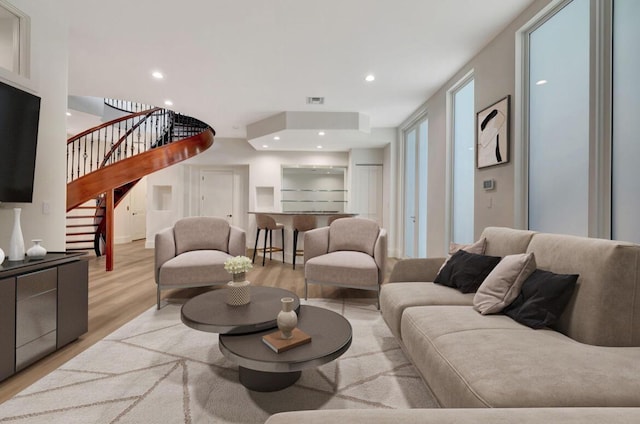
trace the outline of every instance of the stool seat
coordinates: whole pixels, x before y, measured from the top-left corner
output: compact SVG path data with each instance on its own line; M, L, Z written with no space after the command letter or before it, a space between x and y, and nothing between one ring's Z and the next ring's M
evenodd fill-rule
M304 249L298 249L297 246L298 236L299 232L307 231L313 229L317 227L317 221L316 216L312 215L294 215L292 220L293 234L293 269L295 269L296 261L296 256L304 256Z
M266 253L269 252L269 258L271 261L273 252L282 252L282 260L284 264L284 225L275 221L272 217L266 214L256 214L256 221L257 231L252 262L255 263L256 254L258 250L262 251L263 258L262 265L265 266ZM273 247L272 238L272 230L281 230L282 234L282 247ZM265 230L264 241L264 246L260 249L257 248L259 238L261 230ZM269 246L267 249L267 235L269 238Z

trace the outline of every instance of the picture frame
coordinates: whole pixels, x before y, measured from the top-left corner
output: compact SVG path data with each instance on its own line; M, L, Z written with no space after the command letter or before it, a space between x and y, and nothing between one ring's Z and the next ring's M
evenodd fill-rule
M480 111L476 115L476 163L478 169L504 164L509 162L510 158L510 142L509 138L510 108L510 95L508 95Z

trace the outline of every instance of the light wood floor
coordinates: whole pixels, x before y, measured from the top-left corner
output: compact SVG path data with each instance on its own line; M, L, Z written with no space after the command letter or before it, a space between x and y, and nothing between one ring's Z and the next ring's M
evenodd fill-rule
M153 249L144 249L144 240L115 246L114 267L113 272L105 272L105 258L89 257L89 317L88 332L72 343L0 383L0 404L46 375L154 305L156 301L156 287L153 270ZM279 287L295 292L301 298L304 294L304 281L303 266L297 265L295 271L290 264L283 264L279 261L280 255L274 255L274 260L262 267L261 257L256 257L256 264L246 277L252 284ZM350 289L341 289L329 286L309 285L309 297L337 298L348 297L371 297L373 303L375 296L374 292ZM180 302L210 289L172 290L162 291L162 297L170 302ZM390 259L387 268L388 273L395 261Z

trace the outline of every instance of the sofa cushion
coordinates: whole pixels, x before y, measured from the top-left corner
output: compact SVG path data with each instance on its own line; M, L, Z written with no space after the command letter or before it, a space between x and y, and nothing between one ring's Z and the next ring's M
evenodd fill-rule
M474 293L462 294L459 290L430 282L397 282L382 285L380 299L380 307L382 315L392 332L397 338L402 339L401 332L401 320L404 310L413 306L442 305L471 305Z
M373 257L365 253L354 251L338 251L315 257L305 263L305 279L317 282L328 282L352 286L378 286L378 269ZM340 221L336 220L332 225Z
M562 424L626 424L640 422L640 409L636 408L509 408L496 409L492 408L440 409L427 409L413 408L396 410L382 409L343 409L295 411L278 413L268 418L265 424L321 424L342 422L352 424L386 424L390 423L417 424L539 424L545 423Z
M463 293L470 293L475 292L487 276L500 261L501 257L494 257L469 253L463 250L458 250L447 262L435 278L434 283L441 284L450 287L456 288Z
M230 227L229 222L221 218L209 217L188 217L175 222L174 233L176 248L176 256L188 251L201 250L219 250L223 252L228 252Z
M545 407L640 406L640 360L640 348L615 349L581 344L555 331L547 329L533 330L517 323L504 315L480 315L468 306L429 306L408 308L403 315L401 330L405 347L422 376L426 379L442 407Z
M529 244L533 237L536 233L534 231L513 229L504 227L486 227L480 236L486 238L487 242L484 254L494 256L498 256L502 257L513 254L526 253Z
M560 274L579 274L576 288L570 301L554 328L580 342L605 346L640 346L640 267L640 245L618 241L553 234L536 234L530 242L528 250L535 253L538 268Z
M467 252L481 255L485 253L486 242L486 238L482 238L477 241L473 243L469 244L463 244L451 242L449 248L449 253L442 265L441 264L440 271L450 259L453 254L460 250L463 250Z
M489 274L480 286L474 298L474 309L483 314L489 314L498 313L513 302L520 293L523 284L528 277L535 271L536 267L535 258L533 253L526 254L506 255Z
M163 264L159 271L159 285L182 286L189 286L208 285L212 283L223 283L231 280L231 275L224 270L224 262L232 256L224 252L213 250L197 250L184 253L171 259Z
M328 252L343 251L353 251L362 252L372 256L374 255L374 248L379 232L379 226L375 221L367 219L357 218L343 218L332 222L329 231L329 245Z
M524 282L522 289L515 299L503 312L516 321L535 329L553 326L562 313L573 293L578 278L577 274L558 274L541 270L535 270Z

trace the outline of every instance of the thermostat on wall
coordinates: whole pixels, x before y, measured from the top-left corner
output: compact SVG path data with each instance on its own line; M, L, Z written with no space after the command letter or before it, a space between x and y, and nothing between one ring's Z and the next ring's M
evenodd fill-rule
M493 190L495 187L495 180L493 179L483 180L483 189L488 191L489 190Z

